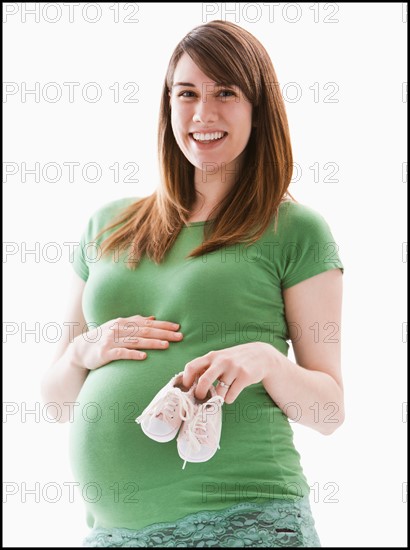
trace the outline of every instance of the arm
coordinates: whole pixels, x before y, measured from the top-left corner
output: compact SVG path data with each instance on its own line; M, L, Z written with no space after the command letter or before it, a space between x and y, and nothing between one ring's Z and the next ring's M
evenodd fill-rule
M73 338L80 337L86 323L83 315L82 306L82 295L86 283L74 272L71 290L69 294L69 305L66 318L69 322L74 324L71 335L67 323L63 327L62 338L58 346L57 351L52 364L43 376L41 384L41 395L44 403L54 402L58 404L62 414L59 422L66 422L69 418L70 407L64 404L64 402L74 402L78 395L89 373L88 369L81 367L75 355L74 351Z
M252 384L262 382L266 391L278 407L291 419L316 430L325 435L333 433L344 422L344 402L340 355L341 350L340 339L342 292L342 272L337 268L313 276L284 290L285 313L290 332L297 364L291 361L268 342L253 342L209 352L188 362L184 370L183 384L188 388L198 378L195 396L203 400L216 380L223 380L224 386L218 385L216 391L228 405L233 403L243 389Z
M87 326L82 309L82 298L85 282L74 272L67 316L68 322L64 324L63 336L52 364L43 377L41 387L41 392L44 403L52 402L58 404L57 413L59 417L57 422L65 422L71 419L74 404L90 371L97 369L113 361L122 360L131 360L140 361L145 359L147 355L144 350L155 349L163 350L168 349L170 343L182 341L183 335L176 332L180 325L168 321L156 320L153 315L147 317L138 314L123 318L110 319L98 328L102 332L95 341L96 329L87 330ZM140 337L131 339L129 332L130 327L139 331ZM86 341L83 336L83 330L91 335L91 341ZM70 335L69 325L73 326Z
M325 435L329 435L344 422L344 403L343 384L341 372L341 340L342 276L340 269L333 269L307 279L283 291L286 318L289 325L294 353L297 364L291 361L277 350L272 348L273 365L263 380L263 385L273 400L285 413L288 417L314 429Z

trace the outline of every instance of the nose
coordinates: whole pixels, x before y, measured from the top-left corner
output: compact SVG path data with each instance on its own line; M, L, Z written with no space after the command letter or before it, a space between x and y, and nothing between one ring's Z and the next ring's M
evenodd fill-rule
M196 102L195 112L193 116L193 122L197 122L205 125L217 122L218 117L214 103L209 97L204 96L200 101Z

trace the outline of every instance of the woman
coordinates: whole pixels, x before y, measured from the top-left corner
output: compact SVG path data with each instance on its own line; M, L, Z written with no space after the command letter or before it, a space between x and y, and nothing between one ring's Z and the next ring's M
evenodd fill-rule
M328 224L319 213L296 202L287 191L292 176L292 154L285 109L272 63L265 49L251 34L233 23L213 20L192 30L176 47L169 64L162 95L159 129L161 185L149 198L128 197L102 206L90 219L74 256L75 280L70 320L75 322L75 339L62 345L43 383L43 399L61 403L75 401L70 437L72 467L86 503L89 533L84 546L199 546L232 547L320 546L309 504L309 488L294 443L289 418L329 435L343 422L344 413L340 353L340 329L343 268ZM159 443L146 435L134 421L179 371L181 388L200 404L216 393L222 400L220 446L209 460L191 461L183 471L175 440ZM297 364L287 359L288 340L292 340ZM72 420L65 407L61 421ZM320 338L313 335L312 326L318 327ZM81 332L88 321L88 332Z

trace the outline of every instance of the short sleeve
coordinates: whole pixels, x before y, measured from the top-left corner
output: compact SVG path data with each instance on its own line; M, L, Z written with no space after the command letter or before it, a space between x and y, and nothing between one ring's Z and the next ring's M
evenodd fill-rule
M82 233L79 245L74 248L70 256L70 261L74 270L84 281L88 281L89 271L89 267L88 267L84 251L86 242L87 229Z
M299 203L289 203L288 210L285 214L282 235L282 248L280 257L281 271L281 280L282 288L286 289L320 273L339 267L344 274L344 268L339 253L339 247L335 241L329 225L322 215L310 208Z
M108 232L104 232L99 238L97 243L95 240L96 235L106 226L112 223L115 217L124 209L132 203L140 199L140 197L126 197L126 198L115 200L104 205L95 211L90 217L81 235L79 244L75 247L70 255L70 262L74 270L84 281L88 280L90 272L90 265L95 263L95 254L98 252L96 248L108 234L115 230L115 228Z

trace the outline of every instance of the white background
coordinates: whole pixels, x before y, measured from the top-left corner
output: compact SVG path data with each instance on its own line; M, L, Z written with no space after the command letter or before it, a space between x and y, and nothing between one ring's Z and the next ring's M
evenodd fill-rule
M4 546L80 546L87 529L82 500L77 492L71 502L67 484L74 481L68 461L68 426L49 422L39 394L40 380L55 354L55 331L43 332L46 323L63 323L72 268L64 242L78 242L89 216L104 203L127 196L146 196L154 191L158 183L156 139L160 94L167 65L175 45L195 26L213 19L226 19L238 23L259 38L269 52L286 99L297 176L289 188L296 199L320 212L328 221L345 267L342 342L347 421L329 438L294 423L295 443L301 455L303 468L311 486L311 506L323 547L389 547L405 545L407 496L406 463L406 433L407 411L405 343L407 339L405 278L407 269L406 204L407 167L405 149L407 99L406 48L407 7L402 3L276 4L236 4L236 15L222 12L235 4L119 4L117 23L110 3L75 7L73 23L65 5L28 4L38 9L38 23L33 15L24 15L25 4L3 4L10 14L4 24L4 81L9 82L4 105L4 158L9 175L3 177L5 261L4 267L4 411ZM122 169L117 183L109 166L136 162L138 183L123 181L128 172ZM50 161L62 167L60 179L50 166L36 182L34 174L21 175L24 166L32 170L37 162L41 172ZM82 92L90 81L99 83L102 99L94 103L84 99ZM83 166L93 161L101 166L101 180L89 182L96 172L81 173ZM132 89L122 89L127 82L138 83L137 103L123 102ZM71 182L63 161L80 163ZM40 97L22 94L23 86L32 89L38 81ZM72 103L64 82L78 82ZM337 163L336 181L324 181L331 173L328 162ZM55 81L63 94L58 101L52 102L56 90L46 84ZM110 87L118 82L120 95L117 103ZM336 102L325 101L337 85ZM317 162L320 170L316 182L311 167ZM24 247L34 250L38 253L24 255ZM139 22L124 22L126 15ZM53 262L57 249L62 257ZM315 100L313 86L320 92Z

